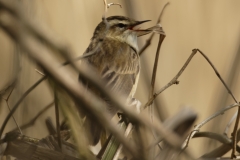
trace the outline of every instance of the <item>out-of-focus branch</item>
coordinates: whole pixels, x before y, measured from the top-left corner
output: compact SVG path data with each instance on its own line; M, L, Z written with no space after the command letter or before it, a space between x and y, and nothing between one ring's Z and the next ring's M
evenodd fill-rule
M204 160L204 158L208 159L218 157L220 157L224 155L232 149L232 140L231 143L223 144L220 146L216 148L208 153L206 153L199 158L203 158ZM237 142L239 142L240 138L240 129L237 133ZM240 149L237 145L237 151L240 152Z
M202 137L213 139L225 144L231 144L232 140L230 139L226 136L221 134L210 132L197 132L193 137L193 138L197 138Z
M188 108L183 108L185 109L180 110L177 114L170 118L165 121L164 121L163 125L167 128L176 132L177 132L178 135L183 136L196 119L197 118L197 114L192 110ZM159 135L158 134L157 140L148 147L149 149L162 141L164 139Z

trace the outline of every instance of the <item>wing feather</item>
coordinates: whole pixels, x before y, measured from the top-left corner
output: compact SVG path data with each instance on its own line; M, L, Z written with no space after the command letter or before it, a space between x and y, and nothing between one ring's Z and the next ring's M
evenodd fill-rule
M92 66L97 74L99 75L106 84L106 86L115 92L122 95L127 96L125 97L133 96L135 92L138 80L140 67L140 63L138 53L133 49L126 43L114 40L115 39L106 39L102 42L102 46L98 49L96 53L90 56L83 60L83 66L88 67ZM91 86L88 86L91 91L96 92ZM106 99L105 96L101 98ZM90 45L89 47L91 47L91 43Z

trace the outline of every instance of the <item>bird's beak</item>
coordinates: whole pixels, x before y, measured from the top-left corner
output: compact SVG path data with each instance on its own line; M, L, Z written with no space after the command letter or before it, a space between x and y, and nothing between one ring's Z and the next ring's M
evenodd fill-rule
M152 20L146 20L144 21L138 21L132 25L131 25L129 29L132 29L130 30L135 31L138 37L148 34L153 30L145 29L145 30L137 28L135 27L143 23L151 21Z

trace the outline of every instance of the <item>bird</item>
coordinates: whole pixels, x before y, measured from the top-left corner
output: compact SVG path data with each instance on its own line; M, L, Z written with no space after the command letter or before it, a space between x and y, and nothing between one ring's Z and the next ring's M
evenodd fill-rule
M151 32L151 30L145 30L137 28L139 24L142 24L151 20L137 21L129 17L121 16L111 16L105 19L103 18L101 22L96 27L88 47L84 53L86 56L82 59L81 66L89 70L91 67L91 72L97 75L103 81L106 88L126 98L126 103L130 103L134 98L139 78L140 70L140 57L138 53L139 51L137 37L145 35ZM98 143L100 139L101 133L103 129L97 121L93 118L86 116L84 123L88 137L89 143L90 145L94 146ZM79 81L84 84L87 91L90 91L103 100L106 104L106 108L104 108L108 114L112 117L116 114L118 110L114 107L108 99L102 95L99 91L89 84L87 80L84 80L79 74ZM94 52L93 54L90 52Z

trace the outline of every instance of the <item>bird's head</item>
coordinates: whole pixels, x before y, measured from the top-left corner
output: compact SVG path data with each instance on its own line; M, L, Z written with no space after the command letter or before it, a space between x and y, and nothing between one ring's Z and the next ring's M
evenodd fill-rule
M138 25L150 21L150 20L141 21L137 21L127 17L121 16L111 16L106 19L107 21L107 25L109 26L106 26L106 22L104 20L98 24L98 25L95 30L93 37L93 39L100 37L104 37L111 38L125 42L137 49L137 37L147 34L151 32L151 30L145 30L139 29Z

